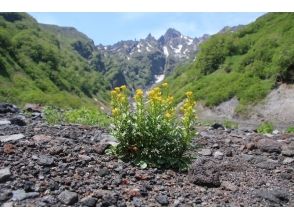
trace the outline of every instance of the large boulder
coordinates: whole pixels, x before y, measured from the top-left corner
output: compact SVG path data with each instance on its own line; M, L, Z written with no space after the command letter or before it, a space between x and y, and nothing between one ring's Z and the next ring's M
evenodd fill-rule
M4 103L0 103L0 113L4 114L7 113L18 113L19 111L19 110L15 105Z
M269 138L265 138L258 140L256 144L256 147L262 151L265 152L272 153L276 152L274 153L281 153L281 143Z

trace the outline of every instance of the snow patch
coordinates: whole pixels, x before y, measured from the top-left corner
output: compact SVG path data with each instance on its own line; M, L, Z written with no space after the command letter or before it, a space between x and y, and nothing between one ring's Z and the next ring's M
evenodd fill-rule
M168 50L166 46L163 47L163 48L165 56L168 57L169 55L169 54Z
M147 45L146 49L149 53L151 51L149 47Z
M179 44L181 45L178 45L178 47L174 49L175 54L176 53L180 53L183 46L184 45Z
M192 39L188 39L188 43L186 44L190 45L194 42L193 41Z
M155 75L155 83L159 83L164 80L165 76L166 75L162 74L160 75Z

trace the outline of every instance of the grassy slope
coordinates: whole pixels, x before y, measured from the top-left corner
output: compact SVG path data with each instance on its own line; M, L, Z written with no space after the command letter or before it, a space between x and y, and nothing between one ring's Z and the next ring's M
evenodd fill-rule
M192 90L197 100L201 100L206 106L214 106L235 96L237 97L240 102L237 110L241 112L245 110L248 105L253 104L261 100L280 82L294 83L294 13L270 13L261 17L254 22L233 33L229 32L221 34L216 34L203 44L195 62L189 65L178 67L174 73L165 80L170 83L170 87L173 88L174 94L178 103L184 96L185 91Z
M18 104L30 102L55 105L59 107L66 107L95 106L94 98L100 102L107 102L109 99L106 89L110 87L101 74L89 67L87 60L80 55L77 51L72 48L71 42L82 37L73 35L65 37L56 34L53 30L47 29L40 25L32 18L28 15L24 13L0 13L0 101L12 102Z

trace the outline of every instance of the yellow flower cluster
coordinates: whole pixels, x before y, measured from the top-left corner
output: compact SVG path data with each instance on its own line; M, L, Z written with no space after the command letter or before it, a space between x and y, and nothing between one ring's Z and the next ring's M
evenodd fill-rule
M113 90L111 92L112 100L118 101L121 102L125 102L127 101L127 97L125 93L125 92L127 88L124 84L123 86L119 87L117 87Z
M128 101L126 93L127 87L124 85L123 85L120 87L113 88L115 89L111 91L112 107L113 107L112 111L112 115L115 117L121 114L121 113L123 106L127 106L128 105Z
M136 102L140 102L141 101L143 97L143 93L142 89L137 89L135 93L135 97L134 97L136 101Z
M159 87L157 87L153 88L148 94L148 97L152 104L153 103L161 103L163 100L161 91Z
M181 110L183 113L183 117L184 123L186 120L187 124L189 122L195 117L194 110L193 111L195 104L196 106L196 102L192 99L193 94L190 90L189 92L186 92L186 97L187 97L184 102L182 108L181 106Z
M113 117L114 117L118 116L120 112L118 108L114 108L113 107L112 112Z

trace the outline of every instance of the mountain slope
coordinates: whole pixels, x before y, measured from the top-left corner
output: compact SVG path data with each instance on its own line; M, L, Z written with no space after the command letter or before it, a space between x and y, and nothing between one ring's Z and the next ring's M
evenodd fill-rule
M184 96L184 91L193 90L196 99L201 101L207 106L215 106L234 97L238 98L239 104L235 112L245 112L247 107L260 101L274 88L282 83L286 83L290 84L294 83L294 13L269 13L259 18L254 22L239 29L233 32L229 31L225 31L210 37L207 41L202 44L196 60L191 64L178 67L174 72L167 80L171 85L177 100L180 101Z
M84 35L71 28L63 28L62 34L58 34L61 29L55 26L40 25L31 17L25 13L0 13L0 101L4 101L16 103L34 102L44 104L53 104L59 106L65 106L78 107L82 105L93 106L98 103L105 102L109 100L108 94L106 90L111 88L102 74L90 67L88 63L88 55L87 50L94 49L94 44Z

